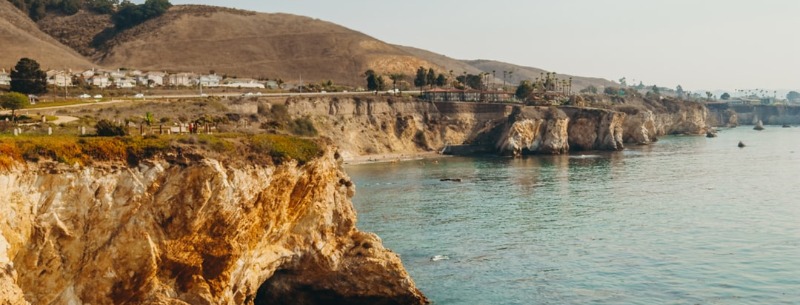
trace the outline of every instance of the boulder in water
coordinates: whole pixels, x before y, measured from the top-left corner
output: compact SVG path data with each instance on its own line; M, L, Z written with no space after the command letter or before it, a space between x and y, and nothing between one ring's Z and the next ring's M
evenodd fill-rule
M742 148L746 146L742 141L739 141L738 146L740 148Z
M791 126L787 124L785 124L781 127L786 128L791 128Z
M754 128L754 130L760 131L765 129L763 125L763 122L760 120L759 120Z

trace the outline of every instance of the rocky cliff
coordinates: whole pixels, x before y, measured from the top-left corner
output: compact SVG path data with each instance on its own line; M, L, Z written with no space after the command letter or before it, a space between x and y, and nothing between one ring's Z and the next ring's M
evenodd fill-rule
M569 151L592 150L623 150L625 143L644 144L655 142L659 136L674 134L705 134L707 109L698 103L676 100L646 101L642 99L608 105L604 108L580 107L543 107L502 104L419 101L408 97L348 97L290 98L286 104L294 117L306 116L311 118L322 135L333 139L341 148L346 158L368 154L391 153L413 153L423 151L437 151L451 145L467 145L491 147L501 154L515 155L532 154L561 154Z
M113 162L84 166L48 162L18 163L0 173L0 212L5 219L0 224L0 303L10 304L423 304L427 302L404 269L397 255L384 247L376 235L356 229L356 214L350 202L355 187L340 166L342 161L338 153L329 148L321 157L302 165L292 161L279 165L255 165L247 162L233 163L197 156L184 163L157 158L140 162L135 166L120 162Z

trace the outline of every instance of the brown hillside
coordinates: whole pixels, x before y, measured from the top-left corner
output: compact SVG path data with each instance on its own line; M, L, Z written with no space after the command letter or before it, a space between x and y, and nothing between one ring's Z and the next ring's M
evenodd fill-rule
M541 73L547 73L548 71L538 68L522 66L501 62L489 60L473 60L465 62L479 69L487 72L496 71L514 71L512 78L508 81L517 84L523 80L531 80L540 77ZM573 78L573 91L578 91L592 85L599 88L610 86L619 86L619 85L611 81L604 79L561 74L557 74L559 78L564 79L571 77Z
M7 69L14 66L22 57L32 58L41 64L42 69L54 68L83 69L96 66L86 59L41 31L26 15L7 1L0 1L0 45L0 67Z
M549 72L538 68L521 66L502 62L486 60L459 60L424 50L411 47L401 46L396 46L415 56L440 66L446 67L447 70L452 70L457 74L465 72L472 74L477 74L483 72L491 73L495 70L496 82L503 82L503 75L502 71L514 71L506 80L507 84L511 84L515 85L524 80L532 80L540 76L540 74ZM596 78L566 75L560 75L561 78L573 77L573 88L577 91L592 85L597 87L616 86L616 84L608 80Z
M162 16L117 35L107 43L107 52L96 58L97 62L110 67L125 67L152 70L191 71L204 74L212 69L218 73L247 77L281 78L288 81L302 79L308 83L331 79L335 82L363 85L363 74L368 68L383 73L400 72L411 75L418 66L433 66L400 49L358 32L321 20L286 14L268 14L205 6L175 6Z

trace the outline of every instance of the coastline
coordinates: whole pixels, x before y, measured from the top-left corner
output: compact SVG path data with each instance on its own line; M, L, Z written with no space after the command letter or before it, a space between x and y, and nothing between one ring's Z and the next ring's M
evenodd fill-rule
M378 163L391 163L407 161L437 159L442 158L453 157L448 155L443 155L436 152L420 152L416 153L394 153L372 154L358 156L344 159L344 165L360 165Z

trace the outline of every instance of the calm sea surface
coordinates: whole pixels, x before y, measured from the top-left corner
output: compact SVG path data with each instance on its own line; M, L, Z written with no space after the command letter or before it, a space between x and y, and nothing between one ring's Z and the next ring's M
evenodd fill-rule
M666 137L651 146L630 146L623 152L606 153L590 152L582 155L530 157L523 159L497 158L449 158L440 160L351 166L345 168L357 184L355 203L359 216L359 228L379 234L385 245L399 254L421 290L436 304L800 304L800 128L784 129L774 125L759 133L746 126L720 132L719 138L691 137ZM461 178L464 182L440 182L440 178ZM748 145L742 149L736 147L739 140Z

